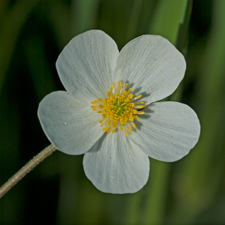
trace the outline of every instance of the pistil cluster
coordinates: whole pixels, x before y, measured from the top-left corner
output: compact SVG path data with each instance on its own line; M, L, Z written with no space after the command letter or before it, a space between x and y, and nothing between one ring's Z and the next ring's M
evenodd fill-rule
M117 81L115 85L111 82L111 86L106 94L107 97L103 99L99 99L91 102L92 106L91 107L93 111L96 111L102 115L102 118L99 123L100 123L103 131L110 133L114 133L117 127L121 129L128 136L128 131L132 133L132 127L136 127L134 121L134 120L140 118L136 115L141 115L145 113L142 111L138 111L145 107L144 102L140 101L136 101L142 97L142 95L135 96L131 93L132 87L127 90L128 84L126 83L123 88L122 81Z

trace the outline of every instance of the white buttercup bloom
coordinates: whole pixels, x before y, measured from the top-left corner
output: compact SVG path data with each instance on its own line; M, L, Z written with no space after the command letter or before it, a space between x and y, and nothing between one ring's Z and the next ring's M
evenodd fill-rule
M200 125L196 113L187 105L175 102L155 102L172 94L178 86L184 76L186 65L183 55L167 40L161 36L149 35L143 35L131 41L119 52L116 44L113 39L100 30L92 30L74 37L61 53L56 63L57 71L66 91L59 91L51 93L42 100L38 109L38 116L44 131L51 143L59 150L65 153L73 155L85 154L83 161L84 170L86 175L100 191L112 193L132 193L138 191L146 184L149 174L149 156L158 160L170 162L178 160L187 155L197 142L200 134Z

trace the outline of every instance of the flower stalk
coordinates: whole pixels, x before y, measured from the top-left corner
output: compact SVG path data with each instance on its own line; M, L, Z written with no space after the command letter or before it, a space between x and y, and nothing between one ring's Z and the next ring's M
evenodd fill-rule
M32 159L15 174L0 188L0 198L3 196L15 185L28 173L41 162L50 155L57 149L51 144L43 150Z

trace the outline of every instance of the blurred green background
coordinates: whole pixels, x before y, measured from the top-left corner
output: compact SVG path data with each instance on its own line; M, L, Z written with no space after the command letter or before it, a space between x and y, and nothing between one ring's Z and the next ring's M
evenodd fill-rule
M151 170L149 180L146 186L136 194L115 195L102 193L96 189L86 177L83 171L82 162L83 156L69 156L57 151L38 166L21 181L0 200L0 225L29 224L54 224L58 225L83 224L154 224L225 224L225 151L225 99L225 0L141 0L9 0L0 0L0 160L0 186L29 160L49 144L47 139L42 130L37 117L37 107L42 98L50 92L64 89L60 81L55 68L55 62L62 49L72 37L90 29L101 29L111 36L117 43L120 49L130 40L143 34L159 34L170 40L184 54L187 61L187 71L184 79L175 93L167 99L185 103L192 107L198 115L201 123L201 135L198 144L187 156L178 162L170 163L164 163L151 159Z

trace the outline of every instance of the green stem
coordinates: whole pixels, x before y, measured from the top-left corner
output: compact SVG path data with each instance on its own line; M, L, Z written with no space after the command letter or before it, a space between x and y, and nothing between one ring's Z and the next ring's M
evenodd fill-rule
M0 188L0 198L3 196L15 185L28 173L42 161L54 152L57 149L52 145L50 145L44 149L24 166L15 174Z

